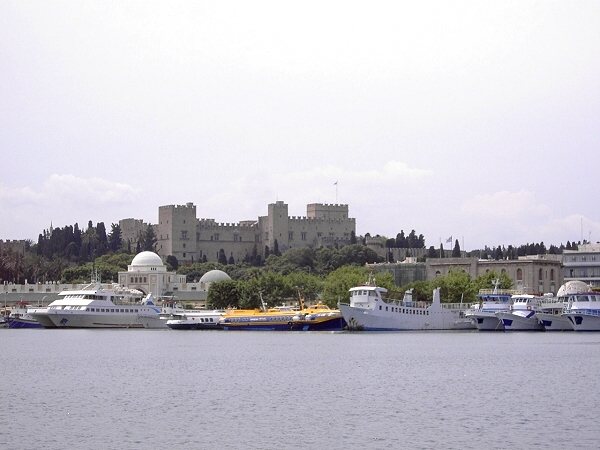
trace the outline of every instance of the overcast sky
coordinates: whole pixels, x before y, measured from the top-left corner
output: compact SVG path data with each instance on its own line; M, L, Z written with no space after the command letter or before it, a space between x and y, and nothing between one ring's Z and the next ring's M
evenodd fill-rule
M307 203L346 203L360 233L393 237L401 230L415 230L435 247L452 235L464 249L544 241L547 245L582 239L600 240L600 1L361 1L139 1L4 1L0 2L0 239L34 239L45 228L102 221L108 226L130 216L156 224L160 205L195 202L198 217L231 223L267 215L267 205L280 199L288 203L290 215L305 215Z

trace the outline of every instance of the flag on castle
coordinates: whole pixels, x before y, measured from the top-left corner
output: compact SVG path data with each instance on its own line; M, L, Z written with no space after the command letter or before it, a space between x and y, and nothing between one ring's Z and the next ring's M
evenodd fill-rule
M446 243L451 243L452 241L452 236L450 236L446 241Z

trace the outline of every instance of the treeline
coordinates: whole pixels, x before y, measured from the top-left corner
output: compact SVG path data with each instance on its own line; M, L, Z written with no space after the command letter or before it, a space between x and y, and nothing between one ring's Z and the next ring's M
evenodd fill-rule
M582 245L581 241L572 243L568 240L566 245L561 244L561 246L551 245L547 248L543 242L537 243L528 243L515 248L511 245L505 246L499 246L491 248L487 246L480 250L472 251L467 254L470 256L477 256L483 259L489 259L500 260L502 259L515 260L522 256L543 255L547 254L554 255L558 255L562 254L564 250L578 250L579 246ZM583 244L587 243L585 240Z
M64 258L68 261L76 263L84 263L92 261L96 258L107 254L122 251L129 253L147 250L153 250L157 241L153 227L149 225L144 233L140 234L135 242L123 242L120 225L113 223L108 234L104 222L98 222L95 227L90 220L85 231L81 231L77 223L60 228L52 228L39 234L37 245L33 246L36 254L49 259Z

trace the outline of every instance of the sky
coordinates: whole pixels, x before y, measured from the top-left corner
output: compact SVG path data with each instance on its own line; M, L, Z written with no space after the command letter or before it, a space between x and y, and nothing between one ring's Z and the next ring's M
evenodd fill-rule
M103 222L107 225L132 217L156 224L160 205L195 203L198 217L233 223L267 215L267 205L281 199L289 205L289 215L305 216L308 203L344 203L356 221L356 233L394 237L402 230L424 235L427 246L458 239L462 249L544 242L547 246L582 240L600 241L599 173L600 163L600 2L596 1L326 1L84 1L0 1L0 239L33 239L48 227Z

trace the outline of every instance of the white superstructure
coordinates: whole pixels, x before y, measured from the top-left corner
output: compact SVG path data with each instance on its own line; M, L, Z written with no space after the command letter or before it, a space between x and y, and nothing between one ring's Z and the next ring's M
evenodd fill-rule
M440 292L439 287L433 291L433 302L429 304L424 302L413 302L412 297L412 289L406 292L401 302L387 301L385 297L387 289L368 284L350 289L350 304L340 303L339 308L350 330L371 330L375 331L400 330L442 330L475 329L473 323L465 317L464 313L468 305L458 304L442 304L440 300Z

